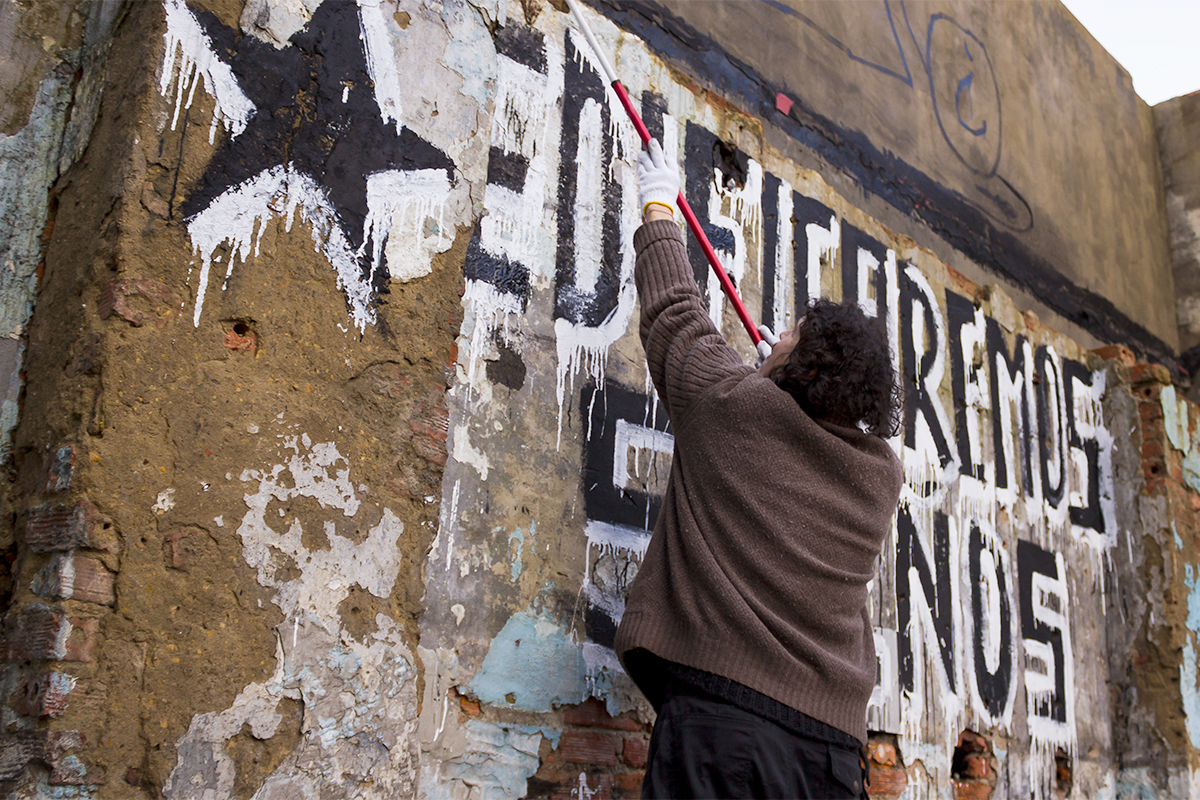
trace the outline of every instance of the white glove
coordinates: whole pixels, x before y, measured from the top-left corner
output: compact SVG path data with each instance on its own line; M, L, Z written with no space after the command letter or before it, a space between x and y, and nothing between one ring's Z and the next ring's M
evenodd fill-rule
M639 154L638 165L639 198L644 216L648 206L652 203L664 205L674 215L680 187L678 166L671 160L666 158L658 141L651 138L646 150Z

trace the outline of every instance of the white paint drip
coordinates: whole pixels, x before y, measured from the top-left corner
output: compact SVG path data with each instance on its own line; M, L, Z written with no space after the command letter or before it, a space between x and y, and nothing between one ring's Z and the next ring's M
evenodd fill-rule
M373 285L375 277L381 266L385 247L390 275L395 280L408 281L432 272L432 257L448 248L452 242L443 236L445 204L451 191L450 181L444 169L422 169L417 170L392 170L373 173L367 177L367 199L368 213L364 222L363 249L372 244L370 276L366 283ZM436 216L433 236L425 235L426 223Z
M400 82L396 69L396 60L379 0L358 0L361 38L363 42L368 72L374 85L375 98L383 123L392 122L398 135L402 126L401 120L402 110Z
M1029 764L1031 788L1036 799L1041 800L1054 797L1053 784L1056 751L1061 748L1074 760L1076 743L1074 662L1069 623L1069 592L1066 579L1066 564L1063 555L1055 552L1056 576L1050 576L1036 572L1032 576L1033 619L1061 633L1065 695L1061 699L1064 704L1066 721L1060 722L1034 710L1057 692L1054 651L1049 644L1026 638L1022 641L1027 656L1024 677L1028 710L1027 723L1031 740ZM1030 656L1043 666L1042 670L1029 668Z
M357 259L337 221L336 211L321 188L311 177L288 166L280 165L264 171L220 195L188 221L188 232L201 264L197 288L193 324L198 327L204 304L214 252L221 245L229 244L229 272L233 267L233 259L237 258L244 264L251 256L257 257L266 222L278 215L284 218L289 233L297 210L311 225L315 249L324 253L337 274L337 286L346 294L354 324L361 331L376 318L371 307L372 289L370 282L362 277Z
M206 91L214 98L215 108L209 135L209 144L213 143L218 121L234 138L243 132L256 109L253 103L242 91L231 69L217 57L213 50L211 41L183 0L164 0L167 29L163 37L166 43L159 83L160 94L166 97L172 83L176 84L175 107L170 129L175 130L181 109L190 107L193 101L196 85L202 77ZM176 70L177 52L179 62Z
M463 326L465 330L469 317L473 322L469 342L466 347L466 380L468 391L482 380L480 369L486 349L497 335L511 345L515 335L512 331L522 310L520 298L508 293L502 293L488 282L467 279L462 301L465 310Z

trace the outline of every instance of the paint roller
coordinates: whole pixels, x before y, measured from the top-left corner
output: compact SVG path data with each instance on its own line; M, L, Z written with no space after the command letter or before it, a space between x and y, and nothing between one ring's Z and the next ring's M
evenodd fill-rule
M773 345L779 340L766 325L755 326L733 283L719 261L713 248L681 190L677 198L677 204L688 227L704 253L723 290L754 345L760 359L765 359L770 353ZM573 16L593 52L605 78L616 94L645 147L652 138L625 88L617 78L611 66L604 55L583 15L578 0L565 0Z

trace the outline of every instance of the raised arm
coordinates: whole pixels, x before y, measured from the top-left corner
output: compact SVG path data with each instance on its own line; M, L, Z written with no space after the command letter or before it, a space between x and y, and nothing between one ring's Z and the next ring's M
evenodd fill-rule
M664 156L657 141L652 140L648 149L640 155L638 169L640 194L645 222L635 234L634 243L637 256L635 277L641 305L640 333L653 383L673 422L679 424L703 391L724 378L747 373L750 369L727 343L710 318L695 280L680 232L674 221L674 200L679 190L679 173L675 164Z

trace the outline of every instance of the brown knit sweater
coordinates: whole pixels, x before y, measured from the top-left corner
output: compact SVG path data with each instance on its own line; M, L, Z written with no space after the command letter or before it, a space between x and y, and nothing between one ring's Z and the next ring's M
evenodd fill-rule
M645 223L635 234L636 279L641 305L641 335L653 383L669 414L675 437L674 459L662 510L640 570L630 589L614 648L642 689L655 677L637 674L638 659L625 658L642 648L661 658L728 678L866 742L866 708L877 672L866 589L896 509L902 478L899 460L884 439L808 417L790 396L744 363L712 324L697 287L678 228L670 220Z

